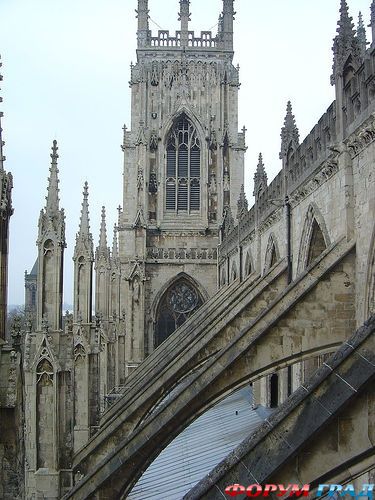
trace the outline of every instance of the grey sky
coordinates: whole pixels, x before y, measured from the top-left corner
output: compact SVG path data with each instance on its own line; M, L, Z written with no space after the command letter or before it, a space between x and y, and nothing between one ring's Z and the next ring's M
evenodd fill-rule
M136 0L0 0L0 51L3 63L2 103L6 166L14 174L14 201L15 213L11 220L10 235L9 303L24 303L24 269L30 270L36 257L37 223L40 209L44 206L52 140L56 137L59 143L60 199L66 213L68 247L65 260L65 301L72 303L72 252L80 214L82 186L85 180L89 181L91 230L97 242L101 205L106 206L110 242L113 225L117 219L117 206L122 203L122 125L130 122L129 64L136 59ZM252 203L252 180L259 152L262 151L269 179L273 178L280 168L278 156L281 130L287 100L291 98L302 140L334 99L334 90L329 83L332 61L331 49L339 12L339 0L235 0L235 64L240 64L241 72L239 128L246 124L248 149L245 167L246 191ZM192 29L206 30L216 25L222 6L222 0L191 0ZM151 19L166 29L177 30L178 0L149 0ZM350 9L356 25L360 9L368 25L370 0L349 0ZM159 29L151 22L152 31Z

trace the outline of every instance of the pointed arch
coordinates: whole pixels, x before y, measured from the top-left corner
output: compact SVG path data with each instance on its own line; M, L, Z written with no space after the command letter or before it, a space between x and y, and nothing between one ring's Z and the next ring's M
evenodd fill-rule
M226 266L224 261L224 264L221 266L219 274L219 287L221 287L226 284Z
M250 249L248 249L246 253L244 264L243 275L245 279L249 275L254 271L253 262Z
M202 160L202 150L203 142L200 138L196 127L186 113L182 112L175 119L166 136L166 144L165 195L165 211L170 212L196 213L201 210Z
M204 298L195 284L195 280L181 272L169 285L165 290L159 300L156 311L154 342L154 346L157 347L185 322L204 302Z
M175 113L168 118L162 128L160 135L162 139L162 142L166 148L168 141L168 137L171 131L174 127L182 115L185 115L186 117L191 123L196 130L201 144L204 142L206 134L198 117L191 108L185 105L181 105L175 112Z
M234 260L231 267L231 271L230 280L231 282L235 281L237 279L238 275L237 265L235 261Z
M331 244L324 220L318 208L315 204L310 204L306 214L301 239L298 262L298 273L302 272L307 267Z
M280 255L277 243L277 241L274 234L270 233L268 241L265 256L264 273L265 273L274 266L279 259L280 259Z
M206 298L206 294L202 294L200 290L201 288L196 281L190 276L184 273L180 273L167 283L159 293L154 301L155 317L154 346L155 348L163 342L179 327L202 305Z

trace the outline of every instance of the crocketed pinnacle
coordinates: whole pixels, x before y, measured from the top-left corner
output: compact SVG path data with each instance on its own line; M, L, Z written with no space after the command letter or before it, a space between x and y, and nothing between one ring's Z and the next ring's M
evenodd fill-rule
M57 141L54 139L52 147L51 160L50 175L48 179L48 184L46 202L46 211L47 215L51 215L56 214L59 210L59 190L58 186L59 182L58 176L59 170L58 171L57 161L59 157L58 152Z
M340 18L338 22L337 32L339 37L343 38L348 37L355 37L355 32L353 20L349 13L349 9L346 0L341 0L340 11Z
M256 171L254 175L254 190L253 195L256 196L259 192L260 187L263 186L264 189L267 185L267 175L263 161L262 153L259 153L258 163L257 166Z
M108 247L107 245L107 241L106 220L106 215L105 208L104 206L102 207L101 220L100 233L98 250L107 252Z
M112 257L114 260L118 259L118 249L117 230L117 226L115 223L113 233L112 253Z
M284 121L284 125L281 131L281 146L280 159L285 158L291 148L294 152L299 146L299 133L298 129L296 125L295 118L292 112L292 106L290 101L288 101L286 111L286 115Z
M363 53L365 52L367 43L366 36L366 30L364 25L363 18L361 11L360 11L358 16L357 35L358 40L361 46L362 52Z
M244 187L242 183L239 198L237 202L237 219L241 219L248 211L248 203L245 192Z
M355 67L353 68L359 67L362 61L362 52L360 39L355 35L357 35L352 18L349 14L349 10L346 0L341 0L340 13L337 30L337 34L334 40L332 49L334 54L333 71L331 78L331 84L334 85L337 76L342 76L344 68L350 56L351 58L351 64Z
M89 217L89 212L88 195L89 197L88 189L88 185L87 180L84 185L83 196L80 223L79 229L78 238L84 239L88 239L92 236L90 234Z

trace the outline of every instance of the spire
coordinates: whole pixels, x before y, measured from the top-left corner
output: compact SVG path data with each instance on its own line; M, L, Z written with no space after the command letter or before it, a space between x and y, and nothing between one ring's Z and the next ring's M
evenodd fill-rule
M149 36L149 17L148 0L138 0L138 9L136 10L138 22L138 32L137 30L138 47L144 47L148 46Z
M366 32L361 11L359 11L358 19L357 32L357 37L361 47L361 52L363 57L366 50L367 43L366 36Z
M117 231L117 226L116 224L114 225L113 236L112 253L112 257L114 260L118 259L118 250Z
M179 16L178 20L181 21L181 46L187 46L188 44L188 25L190 20L190 0L180 0L180 9Z
M298 129L296 125L295 118L292 112L292 106L290 101L288 101L286 111L286 115L284 121L284 125L281 131L281 145L280 160L286 157L291 149L295 152L299 145L299 133Z
M88 188L87 180L84 185L83 197L81 213L79 232L76 239L88 240L86 239L91 239L89 219Z
M242 219L246 214L248 211L248 203L244 189L244 185L242 183L239 198L237 202L237 219Z
M46 199L46 212L49 216L56 213L59 209L59 196L58 198L59 190L58 186L59 182L58 177L59 169L58 171L57 161L59 157L58 152L57 141L54 139L52 147L51 160L50 175L48 179L48 187L47 189L48 193Z
M256 171L254 175L254 190L253 194L255 197L259 194L261 190L264 191L267 186L268 178L267 180L267 175L263 161L262 153L260 153L259 156L258 163Z
M357 38L352 17L349 14L348 6L346 0L341 0L340 13L340 18L338 22L337 33L336 37L334 38L333 51L334 55L333 72L331 79L331 84L334 85L337 76L339 77L343 75L344 69L349 58L351 57L351 63L356 70L361 62L361 51L360 40Z

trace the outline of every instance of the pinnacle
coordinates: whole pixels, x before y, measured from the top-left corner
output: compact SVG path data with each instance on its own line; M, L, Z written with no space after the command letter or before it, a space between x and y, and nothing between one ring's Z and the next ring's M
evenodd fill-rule
M366 48L367 43L366 36L366 32L361 11L359 11L358 20L357 31L357 35L358 39L363 47Z
M118 229L116 224L114 225L113 236L112 253L112 257L113 259L117 259L118 257L118 248L117 233Z
M54 139L52 147L51 160L50 175L48 181L48 187L47 189L48 193L46 199L46 210L49 216L55 213L59 210L59 196L58 198L59 190L58 186L59 182L58 175L59 171L57 167L57 161L59 157L58 152L57 141Z
M245 192L244 187L242 183L239 198L237 202L237 218L239 219L243 217L248 211L248 203Z
M80 224L79 229L78 238L86 239L91 237L90 233L89 220L89 216L88 193L88 185L87 180L84 185L83 196Z
M259 153L259 155L257 167L256 171L254 175L254 190L253 194L255 197L259 190L259 188L262 184L265 188L267 185L267 175L264 164L263 159L262 153Z
M104 205L102 208L101 217L100 237L99 240L99 249L107 251L107 242L106 221L106 213Z
M295 116L293 115L291 102L290 99L287 103L286 114L284 121L284 125L281 131L281 149L280 158L283 158L291 147L295 150L299 145L299 133L298 129L296 125Z
M259 153L258 163L256 172L259 174L265 174L265 170L264 166L262 153Z
M346 0L341 0L340 13L340 18L338 24L337 32L339 36L354 36L355 34L353 19L349 14L349 9Z

